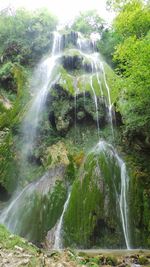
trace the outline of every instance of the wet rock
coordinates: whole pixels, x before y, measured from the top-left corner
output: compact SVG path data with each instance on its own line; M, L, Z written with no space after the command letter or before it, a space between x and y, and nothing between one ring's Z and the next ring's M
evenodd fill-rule
M24 250L24 249L16 245L15 246L14 248L20 252L23 252Z
M82 68L82 64L83 58L84 57L80 56L74 55L76 56L63 56L62 59L62 63L64 68L68 71L78 70Z
M62 49L67 48L70 44L76 46L77 46L77 42L78 34L77 32L71 31L70 33L66 34L65 33L62 37L62 45L61 43Z
M55 240L55 232L57 228L58 223L56 223L54 227L50 230L49 230L45 239L45 240L44 244L43 244L45 248L52 249L53 249ZM48 256L53 257L58 254L57 253L57 252L55 252L53 253Z

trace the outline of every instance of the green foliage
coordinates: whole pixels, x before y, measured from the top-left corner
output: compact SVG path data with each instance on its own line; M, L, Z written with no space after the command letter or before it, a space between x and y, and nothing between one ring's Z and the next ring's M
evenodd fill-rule
M120 11L125 7L123 6L127 4L130 3L130 0L107 0L106 3L107 9L116 11Z
M8 61L10 62L8 62L1 67L0 70L0 79L3 79L1 80L5 79L10 76L13 65L12 62Z
M138 17L143 18L143 23L141 27L139 22L136 17L128 23L128 32L130 35L129 37L127 33L123 43L118 45L114 54L114 60L117 65L117 71L122 77L122 89L120 92L120 98L117 104L121 113L123 117L124 122L126 126L126 130L128 133L135 134L139 132L145 132L145 139L148 133L150 134L149 130L150 126L150 105L149 107L150 99L150 93L149 89L150 85L150 71L149 67L150 55L150 42L149 44L150 33L145 31L148 29L147 24L147 8L140 9L141 14L142 15ZM122 13L122 21L124 21L124 12L121 12L119 19L120 22L121 18ZM122 34L125 34L125 28L122 24L123 30ZM138 11L139 13L139 6ZM117 18L116 21L117 24Z
M15 159L15 153L13 149L13 138L12 133L7 132L3 132L4 137L0 140L1 141L0 146L0 183L8 192L12 192L15 188L16 186L18 173L17 172L17 165Z
M15 85L17 96L13 97L13 103L12 108L8 109L3 109L3 111L0 115L0 129L2 129L6 127L10 128L19 123L22 118L22 113L23 115L25 105L28 99L29 94L27 88L28 90L28 84L26 83L28 75L28 73L24 67L17 63L11 64L12 63L8 63L8 66L11 65L11 69L12 81ZM10 92L12 92L11 89Z
M148 5L144 5L144 1L138 0L133 0L128 3L129 4L124 5L123 9L121 11L114 22L114 27L117 33L118 33L124 36L123 37L127 38L127 37L135 35L138 38L145 36L150 28L150 18L149 13L150 11Z
M149 33L150 26L149 5L140 0L124 1L117 0L115 1L108 1L117 6L118 14L113 23L112 28L103 32L102 37L99 43L99 49L105 57L110 63L113 57L113 65L116 69L116 73L119 75L120 79L112 78L110 82L111 92L112 99L116 106L116 110L121 114L125 127L124 128L124 133L128 135L128 137L133 138L133 136L143 136L143 144L150 134L150 90L149 92L150 84L150 72L149 68L150 56L150 45L149 41L150 37L150 31Z
M104 22L102 18L98 15L97 11L93 10L88 10L90 11L83 12L77 17L76 17L72 26L72 29L76 31L80 32L86 35L88 35L92 33L93 32L101 32L104 26Z
M115 63L113 62L112 61L114 51L115 53L115 48L118 43L122 40L122 36L117 32L112 29L107 29L102 32L101 40L98 43L98 48L99 52L103 55L107 62L112 65Z
M16 61L24 64L35 63L45 53L50 49L52 39L50 34L55 28L57 23L57 19L46 10L45 9L32 12L27 11L23 9L19 9L12 15L6 14L8 13L1 14L0 21L0 31L1 33L0 38L0 42L1 50L0 50L2 62L7 60Z

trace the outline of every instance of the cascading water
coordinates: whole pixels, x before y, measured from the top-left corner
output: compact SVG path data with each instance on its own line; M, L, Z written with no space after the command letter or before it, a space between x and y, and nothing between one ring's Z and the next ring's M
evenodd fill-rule
M116 158L120 171L120 188L121 186L120 192L117 192L116 186L115 189L116 193L116 197L119 207L120 211L120 215L122 223L122 225L124 236L125 241L127 249L130 249L130 236L129 231L128 204L127 197L129 182L129 178L127 172L125 163L120 157L112 145L104 141L100 141L97 145L95 149L98 153L103 152L112 153L115 158Z
M61 56L62 42L61 36L56 32L54 36L52 51L52 55L40 64L35 74L34 79L36 82L33 87L34 90L31 105L24 121L22 129L23 135L22 164L23 166L27 162L29 154L32 154L36 142L36 138L38 133L38 127L44 108L47 96L51 86L54 81L54 73L58 58ZM112 110L112 106L109 85L108 87L103 63L100 59L99 55L94 51L95 43L91 47L91 43L78 34L77 45L79 53L88 60L91 69L90 78L90 82L89 82L94 98L95 109L98 133L98 137L100 136L99 111L97 93L94 87L93 76L96 75L97 83L99 87L101 97L104 97L104 93L99 74L101 71L107 93L107 104L109 112L109 117L113 138L114 136ZM17 193L12 200L9 206L4 210L0 216L0 222L5 224L13 233L20 233L21 221L21 210L25 209L25 202L30 209L30 202L32 198L32 195L36 193L46 180L48 184L42 193L42 196L46 194L50 188L49 179L46 173L38 182L34 182L26 186L22 191ZM118 164L120 171L120 191L116 191L116 199L119 206L120 214L125 242L128 249L130 248L129 221L128 223L128 203L127 199L128 189L128 177L125 164L113 147L113 146L101 140L97 145L96 148L97 153L105 151L112 153ZM69 193L66 201L54 235L55 240L54 245L54 249L62 249L62 233L63 221L65 213L69 204L71 193ZM77 102L78 90L76 82L74 85L75 93L74 99L75 113L74 120L75 118L75 135L76 133L77 109ZM86 94L84 90L84 106Z
M54 247L52 248L57 249L62 249L62 237L61 239L62 232L62 228L64 215L67 209L69 202L71 194L71 191L68 195L67 199L64 205L63 211L57 226L55 233L54 242Z
M90 42L92 42L92 46L93 48L92 53L89 54L90 49L90 45L88 41L82 37L82 36L79 32L78 34L78 41L77 39L78 48L81 54L91 62L91 68L93 73L95 70L97 80L99 87L101 96L105 95L104 94L101 82L99 76L98 71L100 71L103 73L103 77L106 90L107 90L108 104L108 114L111 127L112 134L113 140L114 138L114 132L113 123L112 110L112 106L110 94L110 89L107 82L106 77L103 61L101 60L99 55L96 51L95 52L96 48L95 40L93 45L93 40ZM87 49L88 53L84 53ZM94 103L95 101L95 95L94 97ZM93 87L92 90L93 92ZM87 48L88 46L88 50ZM96 106L96 103L95 104Z
M38 216L34 218L36 218L36 223L38 224L38 219L40 224L44 224L46 222L41 222L40 215L41 213L44 219L48 215L44 214L47 213L45 209L46 207L46 201L45 201L47 196L51 191L55 184L57 178L61 173L64 170L62 169L57 168L47 172L37 181L33 182L29 184L24 188L22 189L20 193L15 195L12 200L9 206L5 208L0 216L0 222L6 226L12 233L14 233L26 236L29 240L33 238L35 238L34 233L35 229L39 228L40 232L41 230L40 225L35 227L35 225L30 225L30 222L32 218L33 220L32 216ZM38 206L41 202L43 205L43 210L39 211L37 215L36 214L37 204Z
M33 151L34 146L36 141L37 130L40 118L45 105L46 98L50 88L50 86L53 80L53 71L56 65L57 59L59 58L61 50L61 36L58 32L54 32L54 37L52 51L52 55L41 63L38 68L36 72L33 80L35 80L37 85L36 92L34 92L35 96L33 98L31 105L27 114L24 120L22 129L23 135L22 163L21 166L25 165L28 157ZM17 228L19 218L17 216L20 211L20 207L22 207L25 199L32 193L35 188L37 184L34 183L24 188L21 192L17 191L11 202L7 208L1 213L0 218L0 222L6 224L10 231L15 232L17 231L16 226Z
M99 120L98 105L97 97L94 89L92 75L91 78L91 83L90 81L92 92L93 92L94 100L96 111L96 118L97 122L98 136L99 138L100 131Z
M110 94L110 90L106 80L106 76L104 68L103 62L99 63L101 64L101 68L103 72L103 74L105 86L107 90L108 98L108 102L109 106L108 107L109 111L109 115L111 127L113 139L114 139L114 132L113 125L112 110L112 106Z
M22 153L25 158L25 160L32 151L35 143L37 131L37 129L41 115L45 105L46 98L50 88L50 86L53 80L53 71L56 65L57 60L60 55L61 47L61 35L56 32L55 31L54 36L52 51L52 55L41 63L36 71L33 81L36 81L36 84L34 86L34 90L36 85L36 91L32 93L34 93L33 99L31 105L23 123L23 148Z
M128 184L128 177L125 164L111 145L106 143L107 142L100 141L97 146L101 150L105 150L109 145L114 152L114 154L118 162L121 172L121 191L119 195L117 195L118 203L119 201L120 212L123 230L126 246L128 250L130 247L129 229L128 216L128 206L127 202ZM78 40L79 47L81 54L85 56L89 61L90 59L92 72L93 74L94 70L96 71L96 75L98 84L100 89L101 96L103 96L104 95L99 77L98 72L98 70L102 70L105 87L107 91L108 101L108 107L109 113L108 113L110 121L111 128L113 140L114 138L113 120L112 115L112 106L109 87L107 83L103 62L101 61L98 53L88 54L83 53L85 46L85 40L82 41L82 37L80 34ZM97 119L98 135L99 133L99 129L98 110L97 97L95 93L94 86L93 88L92 75L91 78L91 88L93 92L95 105L96 109Z
M98 67L97 67L95 59L95 55L90 54L86 54L86 53L82 51L87 50L89 51L90 49L89 41L85 40L87 39L82 38L82 35L78 33L78 38L77 42L79 50L81 54L82 55L89 60L90 60L90 62L92 73L90 81L91 91L92 89L94 100L96 113L96 117L98 133L98 138L99 136L100 131L99 120L98 103L97 98L93 84L93 76L94 70L95 68L96 72L98 71ZM100 89L101 90L102 90L100 84L100 80L98 78L98 72L97 74L97 78ZM85 100L85 92L84 94L84 102ZM102 91L101 92L102 94Z

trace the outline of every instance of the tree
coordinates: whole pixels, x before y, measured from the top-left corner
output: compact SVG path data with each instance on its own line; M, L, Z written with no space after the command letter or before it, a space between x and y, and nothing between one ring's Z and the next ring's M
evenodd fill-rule
M55 30L57 23L57 19L52 15L45 9L40 10L33 12L26 11L25 9L19 9L12 15L7 13L3 13L0 18L0 53L4 60L13 60L11 61L17 60L24 64L28 64L30 60L30 62L35 62L35 64L40 57L50 49L52 41L51 32ZM36 55L36 61L35 58L35 53ZM15 55L18 54L18 57Z
M114 61L117 66L116 70L118 74L122 77L122 88L120 88L119 100L117 104L120 111L122 115L126 128L126 132L130 133L130 135L135 135L133 134L144 136L150 135L150 71L149 67L150 57L150 45L149 41L150 37L150 26L149 7L143 2L136 0L134 0L129 3L125 5L118 15L115 20L114 25L115 32L123 36L122 40L116 47L114 54Z
M104 27L104 22L103 20L95 10L91 10L89 11L83 12L77 17L75 19L73 23L72 28L76 31L80 32L86 35L88 35L92 33L93 32L101 32Z
M108 10L120 11L124 6L126 4L130 2L130 0L107 0L106 2L106 6Z
M115 47L120 43L122 39L122 35L119 34L111 28L106 28L102 33L101 38L97 45L99 52L104 56L106 61L111 65L114 65L113 59L113 55L115 51Z
M143 1L139 0L133 0L123 6L123 7L121 11L116 18L114 22L114 28L116 32L122 35L126 38L132 35L136 35L139 38L147 34L147 32L150 28L150 15L149 17L150 11L150 7L147 6L149 5L145 5Z

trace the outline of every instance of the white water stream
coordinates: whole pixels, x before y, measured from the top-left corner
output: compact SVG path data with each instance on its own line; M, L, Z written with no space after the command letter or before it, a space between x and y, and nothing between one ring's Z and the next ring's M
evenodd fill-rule
M0 223L6 225L9 230L13 233L15 233L20 234L20 233L22 229L22 225L23 221L22 218L25 214L26 213L30 214L30 210L32 211L34 204L32 205L34 198L36 192L39 192L41 196L46 195L49 191L51 188L52 183L53 185L53 180L48 171L46 174L41 177L38 181L33 182L29 184L19 192L16 192L16 193L8 206L8 207L5 208L0 216Z
M122 225L125 241L127 249L130 249L130 241L129 226L129 222L128 205L127 196L129 184L129 179L126 168L126 164L125 163L120 157L112 145L104 141L100 141L97 145L95 149L96 151L101 152L105 151L108 153L112 153L114 157L117 160L120 171L120 188L121 186L120 192L117 192L117 189L116 192L116 196L120 211L120 213Z
M53 72L56 65L57 60L60 56L61 48L61 35L56 32L54 32L54 37L52 51L52 55L42 62L38 67L33 78L33 83L36 82L36 85L34 85L34 88L30 88L35 90L33 92L34 95L32 100L31 105L23 123L22 131L23 133L23 138L24 142L22 152L24 159L26 159L28 155L32 152L36 139L37 130L40 118L45 105L45 102L51 85L53 81Z
M108 114L111 128L112 134L113 140L114 138L114 132L113 123L112 110L112 106L110 93L110 89L107 82L106 75L104 67L104 63L100 58L99 53L95 52L96 51L89 52L90 50L90 46L87 53L86 51L85 53L86 49L89 45L89 41L84 38L79 32L78 34L78 38L77 42L79 51L81 55L83 55L86 59L90 61L92 70L92 73L95 72L100 91L101 96L104 96L104 94L101 81L100 82L99 74L98 72L102 71L105 87L107 91L108 107ZM95 106L96 106L95 96L96 94L94 92L95 92L94 87L92 85L91 89L94 90L93 94L94 94L94 98ZM94 41L94 45L93 48L96 46ZM97 99L97 96L96 97ZM96 108L97 110L97 107Z
M90 83L94 98L94 100L96 112L97 127L98 133L98 138L100 136L100 132L99 119L98 104L97 97L94 89L93 82L93 78L91 75L91 79Z
M61 249L63 248L62 243L62 228L64 215L67 209L69 202L71 194L71 191L68 195L67 199L64 205L63 211L57 226L55 233L54 242L54 247L52 248L59 250L57 249Z

